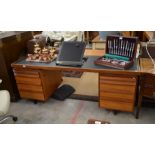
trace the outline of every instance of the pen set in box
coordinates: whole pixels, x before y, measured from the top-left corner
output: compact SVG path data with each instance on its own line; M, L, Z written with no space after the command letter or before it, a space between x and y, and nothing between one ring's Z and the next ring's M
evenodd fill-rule
M132 37L114 36L107 36L106 43L105 55L99 58L95 61L95 64L100 65L112 67L120 69L127 69L133 65L134 64L134 60L136 53L137 49L138 39L137 37Z

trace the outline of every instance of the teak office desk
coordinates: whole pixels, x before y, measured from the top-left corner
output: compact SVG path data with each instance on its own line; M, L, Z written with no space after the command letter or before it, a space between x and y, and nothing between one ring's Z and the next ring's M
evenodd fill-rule
M48 63L40 63L28 62L24 60L26 59L16 61L16 62L12 64L13 69L15 74L17 84L21 97L26 98L38 99L41 100L46 100L56 88L61 82L61 71L73 71L90 72L94 72L99 74L99 107L114 110L132 112L134 112L134 105L135 105L137 85L138 77L140 75L138 61L136 60L133 67L132 67L128 70L122 70L114 69L109 67L99 66L94 64L94 61L100 56L103 55L103 51L91 50L86 50L85 55L89 56L86 62L80 67L60 66L56 66L55 61ZM34 95L35 96L31 97L32 93L28 94L28 90L25 90L26 86L24 88L20 86L22 81L20 81L19 77L21 77L26 76L26 72L28 73L31 78L31 80L27 79L28 78L24 79L24 80L29 83L26 84L33 84ZM42 72L47 72L47 74L53 73L54 74L50 76L50 80L48 80L48 83L53 82L54 87L48 88L49 87L41 84L44 83L44 79L41 79L44 77ZM44 89L48 89L51 93L49 93L45 98L45 93ZM36 78L33 83L32 81L33 77ZM21 73L18 78L18 72ZM39 90L35 87L38 86ZM93 56L97 54L98 56ZM31 91L30 88L29 91ZM38 91L40 92L35 92Z

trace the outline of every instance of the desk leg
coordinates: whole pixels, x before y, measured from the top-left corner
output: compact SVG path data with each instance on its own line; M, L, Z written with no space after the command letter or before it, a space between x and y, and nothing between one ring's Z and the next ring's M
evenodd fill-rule
M140 87L138 99L138 102L136 110L136 114L135 118L138 119L139 117L139 115L141 107L143 94L143 88L144 82L143 81L143 77L140 77L140 83L139 81Z

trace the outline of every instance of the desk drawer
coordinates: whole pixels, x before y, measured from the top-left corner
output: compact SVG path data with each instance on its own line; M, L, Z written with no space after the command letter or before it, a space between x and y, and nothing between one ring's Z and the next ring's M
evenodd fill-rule
M37 85L41 85L41 81L39 72L35 70L28 70L22 69L18 70L14 69L14 71L13 69L14 73L17 85L18 84L26 84Z
M44 95L43 93L37 92L24 91L20 91L20 94L21 98L31 99L44 101L45 100Z
M27 77L32 78L30 77L35 78L39 78L39 72L38 71L24 70L16 70L14 69L13 71L15 76L20 77Z
M137 79L133 77L127 77L109 76L104 76L100 75L99 81L100 88L99 86L100 102L100 107L108 109L124 111L133 112L134 108L135 98L136 89Z
M114 101L116 102L109 100L100 100L100 107L112 110L125 111L129 112L133 112L134 111L134 107L132 103L133 102L129 102L125 101L127 102L123 101L122 102L120 101Z
M29 78L31 77L26 77L16 76L15 79L16 79L16 83L19 84L28 84L37 85L41 85L41 79L39 78L33 78L35 77L31 78L33 77Z
M113 77L107 76L100 76L100 83L107 84L118 85L131 86L129 85L134 86L135 86L136 82L136 78L132 77L119 77L111 76Z
M125 86L127 85L122 85L118 84L120 85L114 84L110 83L112 84L102 83L101 81L100 86L100 92L104 92L102 93L106 92L110 92L124 94L134 93L135 89L136 88L131 85Z
M123 94L116 92L115 93L113 92L109 93L105 92L101 92L100 95L100 107L103 108L116 110L125 111L133 112L134 108L135 94L126 93L125 95L125 93Z
M43 92L42 86L38 85L29 85L23 84L19 84L17 85L19 90L21 91L25 91L36 92Z
M115 101L119 100L117 101L128 101L132 102L134 99L133 94L127 93L122 94L118 92L100 92L100 98L102 99L106 99L107 101L107 99Z

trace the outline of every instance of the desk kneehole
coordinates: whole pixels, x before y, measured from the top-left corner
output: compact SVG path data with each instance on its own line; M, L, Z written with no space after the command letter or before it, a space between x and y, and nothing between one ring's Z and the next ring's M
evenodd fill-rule
M60 72L56 71L51 71L35 70L25 69L27 68L21 69L15 69L14 67L14 74L19 92L21 98L32 99L36 100L45 101L50 97L60 84L62 81L62 77Z
M99 105L101 108L105 108L105 109L122 111L133 112L134 110L135 101L136 95L137 82L137 78L135 77L127 76L123 76L119 75L113 76L100 74L99 79L99 92L100 100Z

